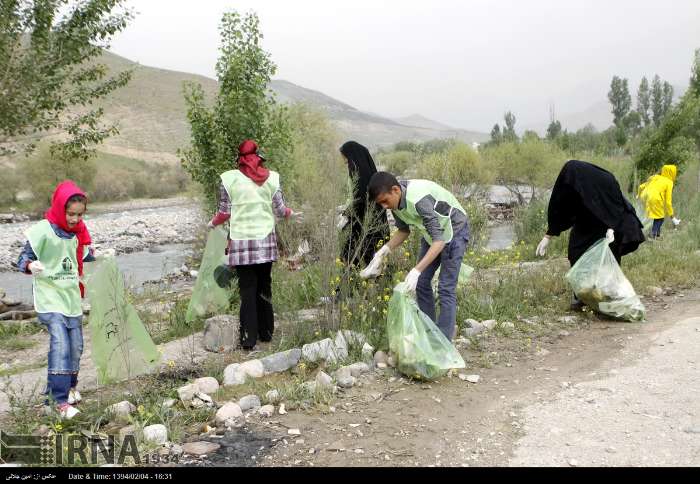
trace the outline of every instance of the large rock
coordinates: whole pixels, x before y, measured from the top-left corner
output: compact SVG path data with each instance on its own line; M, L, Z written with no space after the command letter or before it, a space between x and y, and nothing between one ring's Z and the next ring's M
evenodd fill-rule
M245 384L246 378L261 378L264 374L264 367L260 360L251 360L243 363L235 363L227 366L224 372L224 379L223 384L224 386Z
M196 384L189 384L182 387L178 388L177 392L180 399L186 406L191 402L194 397L200 390Z
M242 411L246 411L252 409L256 409L260 407L261 403L259 397L256 395L246 395L239 400L238 404Z
M331 376L320 370L316 377L315 382L315 388L328 389L332 389L334 385Z
M239 339L240 325L238 319L229 315L219 315L206 320L203 336L203 344L206 350L213 352L217 352L230 351L236 349L240 343Z
M210 377L204 377L195 379L194 384L198 388L199 392L207 394L213 394L219 390L219 384L216 378Z
M107 407L107 413L112 416L118 420L126 421L131 414L136 411L136 407L128 401L121 401L123 402L116 403Z
M349 330L341 330L337 333L342 336L347 344L352 347L360 347L368 343L365 335L361 333Z
M167 429L164 425L160 424L157 424L148 426L143 429L143 437L145 441L151 443L161 445L165 444L168 440L168 434Z
M211 408L215 406L215 404L213 400L210 396L200 392L196 392L194 396L190 403L190 406L197 409L206 407Z
M340 338L336 337L336 340L342 344L338 348L332 339L328 338L302 346L302 358L306 361L313 363L324 361L334 363L343 359L347 358L347 346L341 334Z
M128 436L134 436L137 440L143 438L143 432L138 426L134 425L130 425L120 429L118 433L118 437L121 442Z
M263 366L265 374L277 373L286 371L296 366L300 361L302 354L302 350L297 348L273 354L265 357L260 360Z
M217 412L215 416L215 422L218 424L223 424L227 421L233 419L239 418L243 415L242 411L238 403L232 402L228 402L221 407Z
M334 374L335 379L338 385L343 388L350 388L354 386L356 382L356 378L352 374L350 368L346 366L341 368L337 370Z
M377 351L374 355L374 363L377 365L383 365L386 367L388 363L388 356L385 352L380 350L381 351Z

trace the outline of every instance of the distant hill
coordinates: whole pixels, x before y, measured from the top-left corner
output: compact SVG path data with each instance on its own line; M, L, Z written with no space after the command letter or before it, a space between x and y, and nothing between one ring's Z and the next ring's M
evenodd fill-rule
M118 124L120 134L110 138L100 147L100 151L147 161L177 162L176 152L178 148L187 147L189 140L189 127L186 117L186 109L182 93L183 82L188 81L201 84L206 94L213 97L217 90L217 82L213 79L198 75L139 65L125 58L106 52L102 61L115 71L134 69L132 80L127 86L112 93L105 101L105 119ZM401 120L393 120L362 111L317 91L307 89L284 80L273 80L270 87L280 102L286 103L303 102L325 111L343 136L365 144L372 148L390 145L402 141L424 141L428 139L454 137L467 142L488 140L488 134L450 128L417 115Z

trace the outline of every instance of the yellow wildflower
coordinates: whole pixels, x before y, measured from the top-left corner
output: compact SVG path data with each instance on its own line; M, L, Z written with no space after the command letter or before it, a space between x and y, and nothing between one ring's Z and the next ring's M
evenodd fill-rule
M384 297L384 301L387 302L390 300L390 296L386 295Z

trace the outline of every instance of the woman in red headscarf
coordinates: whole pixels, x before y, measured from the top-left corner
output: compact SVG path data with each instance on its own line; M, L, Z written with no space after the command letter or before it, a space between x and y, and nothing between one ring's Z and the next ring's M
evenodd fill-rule
M285 205L280 185L279 174L262 166L265 160L258 153L258 146L253 140L244 140L238 148L237 169L230 170L222 174L219 195L218 212L209 224L210 229L229 220L228 265L236 270L241 301L240 314L240 343L245 350L252 350L258 341L267 342L271 341L274 329L274 317L272 304L271 283L272 263L278 259L277 239L275 229L276 218L287 218L298 215Z
M83 349L82 322L82 306L81 299L85 291L80 281L83 270L83 260L88 260L91 237L82 219L86 210L87 198L83 191L71 181L64 181L57 186L53 195L51 208L45 213L45 218L26 230L27 242L17 264L20 271L33 275L34 306L40 323L46 325L50 336L48 363L48 381L46 395L56 403L60 415L65 418L71 418L80 412L73 406L82 399L76 388L81 357Z

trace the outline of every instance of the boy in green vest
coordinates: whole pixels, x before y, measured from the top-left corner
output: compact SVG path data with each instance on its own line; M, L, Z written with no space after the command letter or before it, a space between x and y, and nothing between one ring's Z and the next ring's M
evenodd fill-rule
M380 249L365 270L360 273L363 278L380 275L384 258L408 238L411 228L418 230L422 237L418 264L409 273L405 281L410 290L415 290L419 308L433 320L448 339L453 339L456 328L456 288L463 258L469 239L469 225L466 211L451 193L436 183L426 180L411 180L399 182L391 173L379 172L372 176L368 189L369 196L385 209L391 209L398 229L387 244ZM440 269L438 292L440 303L440 314L437 320L431 281L438 268Z

